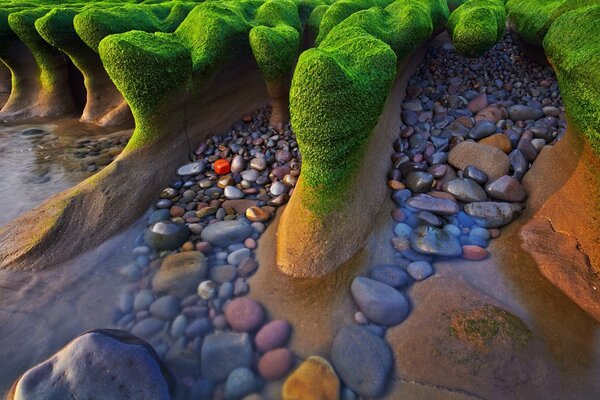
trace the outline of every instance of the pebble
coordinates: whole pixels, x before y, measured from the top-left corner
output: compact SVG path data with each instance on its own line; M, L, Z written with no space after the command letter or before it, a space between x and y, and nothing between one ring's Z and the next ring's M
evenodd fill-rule
M399 288L405 286L408 282L408 277L405 271L401 268L397 266L391 265L379 265L370 270L370 277L375 280L395 288Z
M249 249L245 248L241 248L241 249L234 251L228 255L227 260L228 263L232 265L237 266L241 263L241 261L251 256L251 252Z
M357 326L347 325L337 334L331 347L331 359L335 369L344 383L352 390L360 396L368 398L378 397L383 394L393 363L392 353L388 345L379 337Z
M185 331L187 327L187 318L183 315L178 315L173 321L170 332L172 337L176 339L181 338L184 334Z
M288 189L288 188L284 183L280 182L277 182L273 183L270 189L270 194L276 197L282 195L283 193L287 193Z
M406 185L412 192L417 193L421 193L429 191L432 187L434 182L434 176L426 172L420 171L415 171L409 173L406 178Z
M237 270L235 266L231 265L219 265L221 266L216 266L210 269L209 274L210 278L214 283L218 284L222 284L226 282L231 282L236 278L237 274Z
M250 336L246 333L222 332L224 333L216 333L206 336L203 342L201 350L201 368L203 376L216 382L221 382L225 380L234 369L241 368L251 368L254 356Z
M206 241L215 246L226 247L237 242L242 242L252 234L252 228L248 225L239 221L224 221L208 225L202 232L201 235L202 240Z
M430 263L423 261L411 262L407 267L407 271L411 277L418 281L421 281L427 278L434 274L433 268Z
M468 137L475 140L479 140L487 137L491 135L496 132L496 125L489 121L480 121L469 131Z
M479 246L473 245L464 245L463 248L463 258L475 261L482 260L488 257L489 253L486 249Z
M250 163L250 167L256 170L261 172L265 170L267 167L267 163L265 159L263 158L253 158Z
M292 352L288 349L284 348L279 348L277 349L268 351L259 359L258 366L258 370L261 377L267 380L278 380L284 377L288 373L292 366L294 359Z
M483 139L478 142L479 144L483 144L495 147L507 154L511 152L512 146L510 138L506 135L502 133L498 133L490 136Z
M334 369L326 359L318 356L311 356L301 363L299 367L287 378L283 386L282 395L282 399L324 399L338 399L340 388L340 381Z
M527 197L527 193L517 178L511 176L505 175L487 184L485 188L486 192L493 198L503 201L512 202L523 202Z
M257 333L255 339L255 344L257 349L262 352L266 352L284 346L290 336L291 330L291 326L287 321L281 320L274 320L264 325Z
M150 339L163 329L165 325L164 321L156 318L146 318L134 325L131 331L132 334L146 340Z
M462 249L459 240L453 235L444 230L429 226L421 226L414 230L410 237L411 248L421 254L436 256L445 256L450 257L462 255ZM480 204L478 203L471 203L468 205L475 204Z
M485 228L498 228L511 222L520 215L521 207L515 204L500 202L480 202L467 204L464 209L466 214L473 218L478 225Z
M484 172L471 165L468 165L463 171L463 178L468 178L473 180L478 183L483 185L487 182L488 178L487 174Z
M198 284L208 276L208 268L207 261L203 253L195 251L188 251L169 255L163 259L161 266L152 279L152 288L155 293L167 293L176 297L183 298L191 293L195 292Z
M189 163L182 166L177 169L176 173L180 176L188 176L197 175L203 173L205 169L206 165L204 162L192 162L194 163Z
M148 290L142 290L135 296L133 306L134 310L137 311L147 310L154 300L154 296L152 292Z
M507 108L508 113L511 120L515 121L536 120L544 117L544 113L542 109L532 107L523 105L515 105Z
M226 186L224 190L224 194L227 199L232 200L236 200L244 198L244 193L239 189L234 186Z
M510 162L509 158L504 152L497 148L490 146L473 142L465 141L454 147L449 153L448 161L450 165L458 169L464 169L471 165L484 172L491 179L496 179L501 176L508 174L510 166Z
M351 284L351 292L354 300L357 304L359 309L372 321L378 324L389 326L396 325L404 320L408 314L409 306L407 299L403 294L390 286L375 280L363 277L356 277Z
M165 250L174 250L180 247L184 243L186 242L190 235L189 230L185 224L170 222L172 221L160 221L152 224L144 233L144 241L151 247L160 251Z
M450 193L457 199L464 202L472 202L485 201L487 197L485 190L474 180L466 178L457 178L444 183L442 189L445 191Z
M440 215L456 215L460 210L459 204L451 200L438 198L425 194L420 194L406 200L406 205L419 210L428 211Z
M224 400L239 400L259 389L259 384L256 378L250 369L246 368L237 368L230 373L225 383L224 392Z
M197 293L200 298L204 300L209 300L213 298L215 296L216 292L216 286L214 282L209 280L201 283L199 285L197 289Z
M179 302L178 298L170 295L160 297L151 304L149 309L150 313L156 317L166 320L170 320L174 318L177 314L179 310Z
M229 325L230 325L235 332L248 332L256 330L262 323L264 319L264 312L262 308L258 303L251 299L245 297L235 299L229 303L225 309L225 316Z

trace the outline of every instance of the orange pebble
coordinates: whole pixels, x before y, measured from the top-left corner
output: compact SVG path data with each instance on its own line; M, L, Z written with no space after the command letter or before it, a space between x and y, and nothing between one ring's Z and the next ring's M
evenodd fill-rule
M219 175L224 175L230 173L230 163L228 160L224 159L219 159L214 162L213 166L213 170Z
M463 258L468 260L477 261L485 259L489 254L489 253L486 249L479 246L473 245L464 245L463 248Z

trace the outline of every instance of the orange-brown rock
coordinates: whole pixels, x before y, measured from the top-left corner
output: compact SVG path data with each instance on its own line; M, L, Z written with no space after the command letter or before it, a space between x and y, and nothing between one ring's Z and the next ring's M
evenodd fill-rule
M339 399L340 383L338 378L333 368L326 359L316 356L311 356L300 365L288 378L283 386L282 397L283 400L334 400Z
M512 146L510 140L507 135L500 133L492 135L481 140L477 143L486 144L495 147L501 150L508 155L512 150Z

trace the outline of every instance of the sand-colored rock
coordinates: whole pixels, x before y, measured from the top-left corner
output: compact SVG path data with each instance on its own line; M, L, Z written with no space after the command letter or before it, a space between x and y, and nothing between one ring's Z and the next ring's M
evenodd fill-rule
M530 200L535 216L521 231L522 246L535 260L542 274L593 317L600 321L600 210L598 206L600 202L600 161L592 152L587 142L572 128L557 145L545 147L541 152L529 173L525 176L523 183L530 195Z
M282 400L334 400L339 399L340 386L340 382L333 368L328 361L321 357L317 356L311 356L302 363L287 379L283 387L282 396Z
M354 182L350 183L346 192L338 195L344 199L340 208L324 216L317 216L303 204L304 199L310 197L305 195L310 188L306 187L301 175L281 219L278 232L277 255L277 264L283 273L296 277L317 277L329 274L352 257L365 243L374 225L374 216L378 211L388 195L388 188L383 184L389 167L389 158L393 151L392 143L397 138L400 124L400 115L398 111L404 98L409 77L413 74L424 54L426 46L422 46L402 61L398 68L398 74L376 126L370 135L361 164L357 170Z
M442 279L429 279L415 286L412 292L419 304L408 319L396 327L389 329L386 338L393 348L397 378L410 381L423 382L472 395L477 398L494 399L521 398L549 398L554 389L557 370L539 355L544 344L519 317L510 312L493 299L464 283L446 276Z
M169 293L182 299L189 294L194 292L199 283L208 276L208 263L202 252L194 251L187 251L168 256L164 259L160 268L154 276L152 280L152 287L155 292L160 293Z
M501 133L495 134L481 140L477 143L489 145L497 148L501 150L506 154L510 153L512 149L512 145L507 135Z
M487 174L490 180L494 180L504 175L508 174L510 166L510 159L503 151L495 147L489 145L477 143L469 141L464 141L455 146L449 153L448 160L449 164L458 169L464 169L471 164Z

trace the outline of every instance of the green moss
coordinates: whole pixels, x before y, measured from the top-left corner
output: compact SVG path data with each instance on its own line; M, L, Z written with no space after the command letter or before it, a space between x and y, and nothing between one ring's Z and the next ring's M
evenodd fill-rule
M319 28L323 17L325 13L329 7L329 5L319 5L312 10L306 24L305 29L305 34L308 39L309 46L313 46L319 33Z
M589 139L596 152L600 154L600 41L591 39L598 36L600 29L600 5L593 7L584 7L564 14L556 19L548 31L543 42L545 52L556 71L563 99L570 118Z
M171 35L160 33L153 34L139 31L132 31L122 34L109 36L102 40L99 46L99 52L109 75L130 106L136 122L136 130L128 146L130 148L151 142L161 133L166 116L159 111L175 96L179 96L188 83L192 67L191 57L188 50Z
M518 347L524 347L532 338L532 333L524 322L504 309L490 305L484 305L471 309L463 310L459 310L453 313L450 319L449 334L471 344L480 351L485 351L489 350L495 340L508 341Z
M136 30L148 32L170 32L178 26L190 7L186 6L180 6L176 8L174 14L171 14L172 3L154 5L143 5L127 4L118 7L108 8L92 7L74 17L74 24L76 32L91 49L97 51L100 41L108 35Z
M249 35L250 45L261 72L266 81L270 82L280 80L290 72L298 53L300 45L300 33L301 25L296 4L289 0L268 0L257 11L254 21L257 26L251 29Z
M447 0L447 3L450 10L452 11L454 10L467 1L468 0Z
M352 180L363 158L365 146L382 110L396 73L397 62L430 36L434 28L434 20L444 22L449 12L445 1L430 0L420 1L398 0L384 9L376 7L356 12L331 29L317 48L308 50L300 56L293 78L290 96L290 106L292 122L303 157L303 179L307 190L303 193L305 205L318 216L322 216L336 209L343 200L347 186Z
M357 12L372 7L384 7L391 3L394 0L339 0L332 4L326 11L321 20L319 31L316 41L317 45L322 42L327 35L333 28L341 23L344 19Z
M43 87L49 91L56 85L58 77L56 74L56 68L64 64L61 53L46 42L39 34L35 28L35 21L46 14L50 10L45 8L37 8L35 9L27 10L11 13L8 18L8 22L11 29L30 50L32 53L40 70L40 81Z
M469 0L453 11L448 22L448 28L457 52L462 55L468 57L477 57L482 55L497 43L502 37L505 31L506 19L504 4L503 0Z

